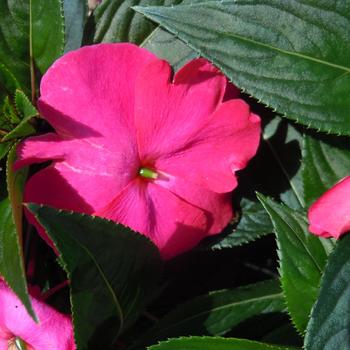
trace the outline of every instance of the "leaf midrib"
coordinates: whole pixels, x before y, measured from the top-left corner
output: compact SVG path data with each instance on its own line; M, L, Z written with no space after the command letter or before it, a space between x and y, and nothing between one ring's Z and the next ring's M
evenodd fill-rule
M262 301L266 300L271 299L271 303L272 302L280 297L283 298L283 292L279 292L281 293L272 294L262 297L257 297L237 302L234 302L210 309L196 314L190 317L181 320L180 322L174 323L167 327L162 329L155 334L161 334L172 328L176 327L181 324L185 323L202 316L208 314L236 306L252 303L255 301Z
M103 270L88 248L84 245L72 235L70 237L74 240L76 244L82 248L87 254L95 265L103 280L105 284L108 291L109 291L116 306L117 311L119 315L120 323L119 330L118 328L117 336L119 335L123 327L124 321L124 317L123 312L117 297L113 290L113 289L108 280ZM55 235L56 240L61 238ZM47 230L51 232L53 231L51 230Z

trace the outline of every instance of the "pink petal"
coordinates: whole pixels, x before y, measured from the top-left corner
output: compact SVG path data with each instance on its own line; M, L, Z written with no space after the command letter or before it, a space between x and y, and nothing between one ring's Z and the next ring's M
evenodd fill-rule
M187 202L175 194L151 182L145 181L142 179L137 179L126 188L103 210L96 213L96 215L102 216L119 222L149 237L158 247L164 259L169 259L195 246L203 238L207 235L209 230L214 227L213 220L213 214ZM231 208L223 212L228 211L230 219L232 215Z
M177 196L193 206L203 210L210 219L210 225L208 228L206 233L203 233L203 236L212 234L216 234L222 231L233 217L232 204L232 198L231 193L217 193L206 189L195 184L182 179L182 178L173 176L162 172L154 182L157 185L168 190Z
M31 298L33 307L41 323L36 324L31 318L15 294L6 286L5 282L0 281L0 335L1 343L0 350L4 343L14 337L19 337L35 350L73 350L76 348L74 344L73 332L71 320L66 316L58 312L49 306L38 300Z
M350 231L350 175L338 183L325 193L310 207L308 215L310 225L309 226L309 231L317 235L328 238L329 237L333 237L337 239L343 234Z
M197 59L187 63L175 76L172 84L171 79L171 68L167 62L159 60L151 63L141 71L136 84L135 111L135 119L140 156L146 163L158 157L180 149L184 143L188 141L193 133L198 131L216 109L222 100L226 85L226 78L212 65L204 59Z
M260 135L260 118L249 112L249 106L242 100L236 99L223 103L220 107L212 116L210 120L197 132L188 143L183 145L182 149L176 152L172 152L155 161L155 167L160 170L198 185L218 193L229 192L236 188L237 182L234 172L245 167L247 163L255 154L259 145Z
M116 136L130 139L134 132L134 122L133 118L134 108L135 80L140 70L150 62L156 59L153 54L132 44L103 44L88 46L64 55L54 63L44 76L41 82L41 96L39 104L40 111L56 130L60 134L64 129L64 136L70 135L76 137L91 137L91 130L95 131L95 135L105 136L107 139L100 137L99 142L103 144L110 142L111 137L114 141Z

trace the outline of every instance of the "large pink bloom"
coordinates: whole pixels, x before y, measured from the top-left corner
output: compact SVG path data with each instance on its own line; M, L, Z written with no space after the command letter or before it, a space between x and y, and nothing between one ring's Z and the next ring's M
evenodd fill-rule
M0 350L16 349L13 345L16 338L22 339L26 344L28 350L72 350L76 349L74 342L72 323L70 318L58 312L49 306L34 298L31 298L32 305L40 321L38 324L33 321L18 298L7 286L4 281L0 279Z
M326 238L333 237L337 239L343 234L350 231L350 176L348 176L322 195L309 209L309 231L315 234Z
M52 160L52 164L31 177L25 188L25 200L100 216L114 220L148 236L159 248L164 258L169 258L193 247L205 236L218 233L227 225L233 215L230 192L237 186L235 171L244 168L257 149L260 135L260 119L250 112L248 104L238 98L223 102L227 82L225 77L205 59L195 59L178 71L173 78L169 64L145 50L130 44L102 44L83 48L67 54L55 62L42 79L39 106L41 114L54 128L56 132L30 138L19 146L16 167Z

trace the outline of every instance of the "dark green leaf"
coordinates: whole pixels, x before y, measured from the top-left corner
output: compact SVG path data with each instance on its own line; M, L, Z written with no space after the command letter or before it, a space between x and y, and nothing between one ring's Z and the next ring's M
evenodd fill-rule
M0 275L2 275L10 287L17 295L33 319L37 320L36 316L32 308L28 293L23 260L21 244L22 240L22 189L24 181L26 177L26 169L13 173L12 168L16 153L16 146L13 146L8 156L7 167L7 184L9 197L1 200L0 207Z
M331 247L326 247L327 241L313 235L308 232L308 223L304 214L291 209L259 194L257 196L270 216L277 237L278 251L280 262L280 271L282 287L285 297L288 310L299 332L303 333L305 331L311 309L317 298L319 289L319 285L328 254Z
M280 195L281 200L294 209L300 209L304 207L303 192L303 186L301 174L301 162L302 134L290 123L288 123L280 117L276 116L265 126L263 135L264 141L278 164L280 171L280 177L285 178L289 184L289 188Z
M4 65L0 63L0 95L1 99L7 95L11 95L14 94L15 90L20 87L19 83L13 75Z
M238 0L234 1L215 1L194 5L181 5L173 7L136 7L137 10L178 36L203 56L214 62L235 84L268 105L278 110L288 117L306 125L329 132L350 135L350 120L349 116L350 104L350 2L333 0L290 0L286 1L272 0Z
M3 131L11 131L21 120L17 114L14 104L11 99L7 96L6 96L3 102L3 104L0 113L0 129Z
M53 62L63 53L64 43L64 19L62 13L62 4L61 0L29 0L31 5L32 31L32 36L31 36L34 64L43 75Z
M187 338L183 338L171 339L167 341L161 342L160 344L152 346L147 349L151 350L291 350L296 348L276 346L249 340L231 338L209 337L189 337Z
M96 217L57 210L52 208L29 204L28 207L53 240L60 254L70 281L73 316L77 346L79 350L109 348L120 333L134 322L152 296L160 271L160 257L157 249L147 238L111 221Z
M0 160L4 158L7 154L13 145L13 142L0 142Z
M349 305L350 295L350 235L346 235L338 244L336 248L329 258L322 280L319 297L312 311L311 318L307 328L307 332L305 340L305 350L348 350L350 343L349 329L350 329Z
M38 116L38 112L23 92L19 90L16 90L15 101L17 113L19 113L22 119L16 127L3 137L2 141L8 141L33 134L36 130L30 123L30 121L33 117Z
M304 141L303 158L303 179L305 191L304 194L305 198L305 202L309 205L324 193L328 189L341 179L350 174L350 138L343 138L317 135L317 137L307 136Z
M64 7L65 29L65 47L64 51L66 52L80 48L82 41L85 21L87 13L87 0L64 0Z
M134 11L131 7L135 5L147 6L148 5L170 5L180 3L182 0L104 0L97 8L94 13L96 24L94 43L105 42L132 42L140 45L152 32L156 27L153 23Z
M218 249L229 248L242 245L253 241L261 237L273 232L273 227L270 219L264 208L260 203L251 201L243 198L241 205L242 214L241 219L236 228L232 232L232 226L229 227L230 233L222 237L219 236L210 238L210 249Z
M0 63L9 71L10 71L18 82L22 90L27 94L34 86L34 72L37 67L42 74L62 52L64 36L63 23L63 18L61 12L61 4L60 0L25 0L21 1L11 0L0 1L0 31L2 39L0 42Z
M255 315L276 312L284 311L285 307L282 292L278 280L271 280L234 289L212 292L207 295L201 296L187 302L168 314L148 333L137 342L136 346L151 344L157 341L172 337L190 335L220 335L224 334L241 322Z

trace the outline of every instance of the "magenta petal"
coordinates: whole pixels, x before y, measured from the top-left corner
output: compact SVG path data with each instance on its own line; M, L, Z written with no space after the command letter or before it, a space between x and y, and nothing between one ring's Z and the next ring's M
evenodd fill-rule
M178 177L163 173L153 182L157 185L169 190L171 192L189 204L203 211L208 219L207 233L203 233L203 236L210 234L216 234L222 231L233 217L232 204L232 198L231 193L218 193L214 192Z
M235 175L235 171L244 168L249 160L255 155L259 144L260 136L260 119L249 111L249 106L242 100L236 99L223 103L220 107L212 116L212 118L194 135L189 143L184 145L180 151L171 153L156 161L156 167L167 173L189 181L198 185L219 193L232 191L236 187L237 183Z
M156 58L153 54L132 44L100 44L85 47L67 54L58 59L45 74L41 82L41 95L39 107L42 114L52 125L58 133L62 130L74 137L86 137L86 130L93 129L96 133L115 140L116 135L130 138L134 133L134 105L135 81L140 69ZM101 138L99 143L104 143L109 140ZM67 128L67 118L70 122Z
M185 201L175 194L153 183L138 179L133 182L126 188L103 210L96 213L97 215L105 217L126 225L150 238L158 247L164 259L169 259L195 246L203 238L207 235L213 224L212 214Z
M226 78L212 65L204 59L196 59L187 64L175 75L173 84L171 80L171 68L167 62L159 60L151 63L142 70L138 78L136 85L135 110L135 118L140 156L145 162L151 161L160 156L179 150L185 142L188 142L192 134L197 132L210 116L215 111L222 100L226 85Z
M350 175L338 183L325 193L310 207L308 215L310 225L309 226L309 231L317 235L328 238L329 237L339 238L343 234L350 231Z
M4 282L0 280L0 347L6 342L15 337L19 337L27 343L33 350L73 350L76 348L74 342L72 324L70 318L58 312L49 306L38 300L31 298L32 305L41 323L36 324L31 318L20 301Z

